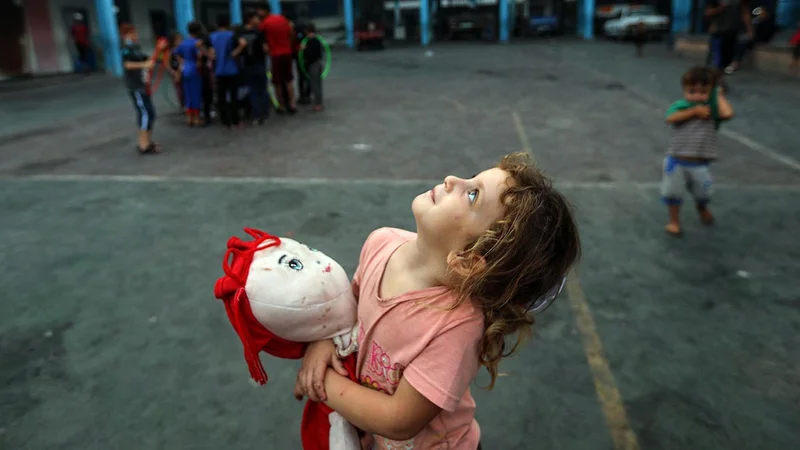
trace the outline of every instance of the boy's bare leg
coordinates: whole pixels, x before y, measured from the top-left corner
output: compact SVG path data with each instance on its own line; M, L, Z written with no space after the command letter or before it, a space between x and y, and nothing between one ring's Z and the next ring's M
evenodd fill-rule
M669 205L668 209L669 211L669 223L665 227L665 231L673 235L678 235L681 233L680 220L679 222L680 205Z
M292 110L296 109L294 82L286 83L288 100L289 103L288 108L292 109Z
M700 216L701 222L706 225L710 225L714 223L714 218L708 208L706 204L698 204L697 209Z
M141 152L147 150L150 145L151 140L150 139L150 133L145 130L139 130L138 135L138 147Z

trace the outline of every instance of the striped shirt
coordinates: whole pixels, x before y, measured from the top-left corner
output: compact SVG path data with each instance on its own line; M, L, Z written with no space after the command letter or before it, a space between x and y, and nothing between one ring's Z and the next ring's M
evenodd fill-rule
M705 120L699 118L695 118L684 122L673 125L668 150L668 154L675 157L698 158L709 160L713 160L717 158L717 132L715 122L713 118Z

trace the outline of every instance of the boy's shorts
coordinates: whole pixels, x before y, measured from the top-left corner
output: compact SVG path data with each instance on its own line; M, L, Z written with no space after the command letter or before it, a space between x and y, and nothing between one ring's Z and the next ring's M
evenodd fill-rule
M713 186L712 179L708 162L691 162L678 160L668 155L664 161L663 165L661 187L661 193L664 203L668 205L681 205L684 191L688 190L698 206L703 206L710 201Z
M139 129L144 131L148 131L152 130L153 124L156 118L156 113L150 96L142 90L130 90L130 94L137 112L137 121Z
M286 55L282 55L272 56L270 61L271 65L270 70L272 77L273 84L279 85L293 82L293 59L291 54Z

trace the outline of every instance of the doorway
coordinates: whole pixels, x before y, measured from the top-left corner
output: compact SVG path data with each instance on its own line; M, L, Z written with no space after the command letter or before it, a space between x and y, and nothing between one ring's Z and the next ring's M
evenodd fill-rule
M176 27L174 20L169 17L166 11L162 10L150 10L150 20L154 41L154 42L163 37L169 37L170 30L174 30Z
M61 17L67 39L65 40L67 47L67 51L70 56L70 60L76 73L82 70L81 64L79 61L78 51L74 44L71 32L75 15L79 14L83 17L83 22L89 30L89 41L88 64L90 71L94 71L97 66L97 56L98 52L92 39L92 34L91 27L92 21L87 8L79 7L64 7L61 11Z
M21 6L16 5L22 2L13 2L9 0L0 1L0 47L3 49L0 53L0 73L14 76L23 74L25 65L25 52L22 42L25 32L25 25L24 12Z

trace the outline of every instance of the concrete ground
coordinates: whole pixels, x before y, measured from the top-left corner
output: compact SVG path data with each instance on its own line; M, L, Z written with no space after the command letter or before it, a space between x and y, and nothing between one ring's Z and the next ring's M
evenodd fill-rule
M668 136L662 113L679 96L679 76L693 61L671 57L658 45L649 46L645 59L635 59L632 46L544 40L506 46L489 44L437 45L431 57L418 47L366 53L337 52L326 87L326 113L271 118L266 126L229 133L218 127L189 131L159 93L156 138L169 152L156 156L135 155L133 110L119 80L97 80L80 88L0 93L0 282L5 292L0 307L0 449L209 449L234 448L297 449L301 405L290 394L298 363L263 357L271 380L263 389L250 387L240 345L212 291L226 239L248 225L295 237L332 255L352 274L365 236L379 226L413 227L409 201L448 174L472 175L511 150L529 150L576 206L585 254L565 293L537 322L535 340L500 367L505 374L491 393L474 386L484 449L788 449L800 441L800 282L797 277L800 254L800 135L796 130L800 88L789 77L741 73L731 79L736 119L724 127L719 139L721 160L714 165L716 226L704 229L688 207L684 214L686 236L678 240L663 235L666 211L659 202L658 179Z

